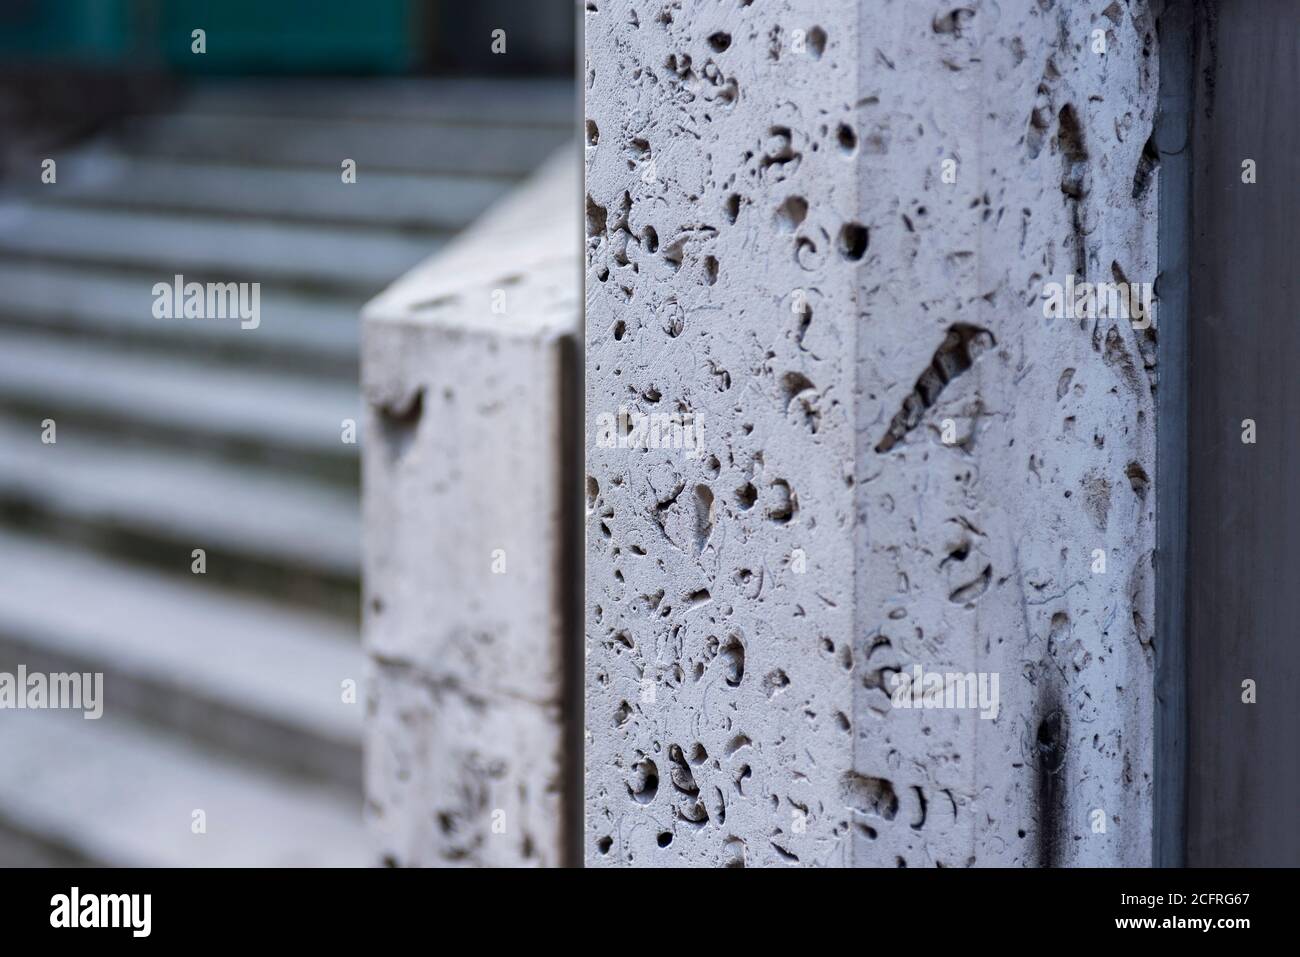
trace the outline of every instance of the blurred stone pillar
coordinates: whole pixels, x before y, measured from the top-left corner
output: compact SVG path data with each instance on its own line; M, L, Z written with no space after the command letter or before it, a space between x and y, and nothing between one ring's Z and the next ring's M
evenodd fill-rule
M819 0L680 4L635 1L586 5L587 461L587 807L584 852L587 864L942 866L1148 864L1151 835L1155 329L1113 305L1102 315L1045 314L1053 284L1154 282L1156 34L1148 2L1081 4L1035 0L962 3ZM934 675L958 707L922 708ZM918 668L918 696L899 693Z
M365 645L371 664L365 764L367 816L384 862L402 866L560 866L578 860L580 720L578 633L581 468L577 443L581 370L576 157L566 152L440 254L405 276L366 307L363 320L362 386L367 409L363 461Z

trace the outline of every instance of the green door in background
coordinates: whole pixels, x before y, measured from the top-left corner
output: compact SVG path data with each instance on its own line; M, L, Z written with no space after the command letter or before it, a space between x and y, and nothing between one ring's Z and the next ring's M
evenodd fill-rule
M127 69L163 67L179 72L212 73L399 73L409 70L420 60L419 47L426 31L419 0L115 0L10 0L0 5L0 56L8 66L29 62L62 62ZM206 53L198 56L191 51L193 30L206 30Z

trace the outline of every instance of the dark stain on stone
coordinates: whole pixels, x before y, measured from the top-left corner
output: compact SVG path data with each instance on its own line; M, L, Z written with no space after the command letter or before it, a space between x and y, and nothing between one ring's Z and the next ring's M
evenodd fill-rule
M1068 721L1053 690L1045 687L1040 697L1038 711L1039 717L1033 740L1030 744L1033 750L1037 805L1038 865L1045 868L1060 866L1063 848L1065 793L1065 780L1061 772L1065 764L1068 739Z

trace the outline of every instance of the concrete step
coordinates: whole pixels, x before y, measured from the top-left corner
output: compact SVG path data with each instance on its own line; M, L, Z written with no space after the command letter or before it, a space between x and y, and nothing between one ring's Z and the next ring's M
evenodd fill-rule
M568 80L446 79L375 78L370 80L278 77L272 81L256 78L226 78L206 81L184 96L179 108L204 114L279 116L341 120L403 120L409 122L479 126L542 127L571 129L578 107L573 86Z
M194 742L133 721L122 714L107 713L98 720L84 720L79 711L7 710L0 713L0 750L6 761L0 779L0 835L19 835L18 852L29 861L38 846L46 851L46 861L114 866L365 866L372 854L362 826L360 795L298 777L274 773L198 748ZM206 833L193 833L194 811L204 811ZM11 863L9 843L0 838L0 866Z
M392 278L438 249L443 240L436 236L395 234L392 230L364 227L330 228L266 221L236 221L190 215L70 208L11 199L0 204L0 254L25 261L67 263L150 270L151 283L141 290L141 301L152 307L152 283L172 281L174 273L183 273L186 281L277 283L352 294L377 292Z
M235 362L243 368L266 366L341 380L356 382L360 301L334 297L315 297L264 286L261 291L261 323L256 330L243 330L237 322L159 320L152 315L154 272L106 270L59 264L22 262L0 258L0 325L107 340L129 346L138 353L196 353L208 361Z
M79 434L129 432L185 447L219 452L231 458L277 465L353 486L358 480L358 445L342 442L342 422L360 422L360 406L356 383L327 381L270 370L241 369L174 357L165 362L131 350L0 328L0 406L38 421L48 417ZM201 320L153 320L160 324Z
M428 233L459 230L485 210L509 184L500 178L470 175L442 176L362 170L353 184L342 184L339 164L305 168L280 169L165 158L131 158L105 149L90 149L59 160L57 186L34 186L26 194L29 199L52 203L148 210L198 212L207 216L273 218L279 222L322 223L345 227L364 226Z
M73 427L57 431L57 444L40 443L40 420L3 417L0 426L0 517L42 534L79 542L188 576L193 548L205 548L209 578L355 617L358 609L359 543L359 507L355 491L324 486L292 476L193 455L184 457L124 441L109 441L97 433Z
M185 111L166 115L128 118L108 142L131 157L167 157L271 166L313 167L337 176L342 161L348 157L358 164L358 180L369 172L401 172L444 175L468 174L516 179L526 175L571 136L564 126L521 128L511 126L463 125L356 118L344 123L332 118Z
M362 703L344 702L344 681L360 689L362 661L356 631L334 619L230 592L196 574L189 581L66 546L0 530L0 669L13 674L20 663L35 672L104 672L105 708L162 724L246 759L258 759L271 768L306 774L359 789Z

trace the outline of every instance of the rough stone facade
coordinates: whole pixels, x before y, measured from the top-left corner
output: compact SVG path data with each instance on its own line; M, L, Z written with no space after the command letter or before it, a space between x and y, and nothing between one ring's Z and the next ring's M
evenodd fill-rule
M1154 282L1156 167L1149 144L1157 95L1155 25L1148 2L828 2L689 2L586 2L587 518L586 862L590 864L935 866L1141 864L1150 862L1155 334L1122 317L1045 317L1043 296L1050 282ZM906 709L891 699L895 674L923 670L998 677L997 717L970 708ZM704 450L640 436L633 415L690 414ZM609 420L632 425L631 441L609 441Z

